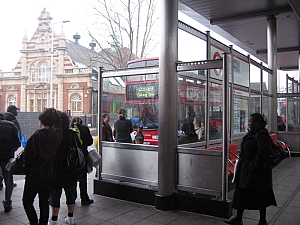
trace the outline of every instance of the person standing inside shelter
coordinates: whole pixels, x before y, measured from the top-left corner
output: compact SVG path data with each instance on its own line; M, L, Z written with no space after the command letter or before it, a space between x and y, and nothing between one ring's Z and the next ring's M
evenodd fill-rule
M93 139L91 135L90 131L88 127L84 125L82 119L79 117L74 117L71 122L71 127L77 126L80 132L80 138L82 142L82 149L85 156L85 162L87 162L87 158L88 152L87 147L93 144ZM78 171L78 176L80 193L81 201L81 205L88 205L94 203L93 199L90 199L88 194L87 191L87 163L83 168Z
M12 122L5 120L3 114L0 114L0 168L2 171L0 175L4 177L5 185L6 186L5 191L5 198L2 202L3 206L4 206L4 210L7 214L12 208L12 202L11 198L13 190L13 177L12 173L6 170L6 165L10 158L14 158L14 154L16 150L21 146L20 142L18 138L18 131L16 127Z
M143 131L143 127L141 124L138 128L137 132L135 136L135 143L138 144L143 144L144 142L144 136L142 132Z
M14 105L9 105L7 108L6 112L3 113L4 119L10 121L14 123L17 128L18 132L21 132L20 124L19 123L16 117L17 117L18 113L20 109L21 108L19 108ZM3 179L0 175L0 190L4 189L3 188ZM14 187L18 186L16 185L18 184L14 183Z
M103 121L102 126L102 141L107 141L111 142L113 141L112 130L112 129L109 124L110 120L110 116L109 113L103 113L102 116Z
M272 205L277 206L277 205L272 187L272 170L266 166L272 147L272 141L266 128L265 129L266 123L263 116L259 113L255 113L250 115L248 123L249 131L243 138L241 145L241 150L239 154L239 159L236 177L236 186L233 199L233 208L237 210L237 215L227 220L223 221L228 224L241 225L243 224L242 220L244 209L254 210L259 210L260 218L258 225L267 225L266 216L266 208Z
M194 128L196 135L197 133L198 139L199 141L203 141L204 140L205 128L204 123L201 118L202 117L195 117L193 121Z
M118 112L119 117L118 120L114 121L113 133L114 139L115 137L116 142L128 143L132 143L132 139L130 134L131 134L133 130L131 121L126 119L126 111L124 108L120 108Z
M47 225L49 217L49 199L51 190L55 180L55 161L56 151L62 139L62 131L58 114L54 108L46 108L38 117L41 129L34 132L28 140L25 150L25 168L26 174L23 195L23 205L30 224L31 225ZM39 201L40 216L39 221L34 205L34 199L38 193Z
M112 129L109 124L110 120L110 116L109 113L103 113L102 116L102 141L107 141L111 142L113 141L112 130ZM94 145L98 152L98 144L99 140L98 136L97 136L94 141Z
M59 224L57 223L60 206L60 201L62 193L63 188L65 193L68 213L65 218L65 222L70 225L74 224L74 215L75 202L77 195L76 191L77 181L77 171L70 170L67 164L67 157L69 149L69 146L75 146L76 142L80 146L79 140L78 139L74 139L74 135L77 138L74 134L74 131L70 127L70 118L67 113L58 111L58 113L61 119L63 133L63 137L61 142L57 149L56 154L56 178L50 196L50 204L52 208L52 215L49 225Z
M109 113L103 113L102 116L102 141L106 141L113 142L112 129L110 125L109 124L110 120L110 116ZM99 137L97 136L94 141L94 145L97 151L98 151L98 147ZM95 178L96 177L98 176L98 168L96 168Z

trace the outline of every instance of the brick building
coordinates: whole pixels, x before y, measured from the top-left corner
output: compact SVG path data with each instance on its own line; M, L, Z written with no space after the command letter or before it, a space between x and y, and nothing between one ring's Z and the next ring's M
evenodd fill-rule
M68 111L73 115L80 115L97 113L97 101L98 97L97 86L98 68L103 67L107 69L111 69L101 53L96 53L94 49L95 43L90 43L90 49L84 47L79 44L80 34L73 35L74 41L66 40L63 28L58 36L53 30L53 41L52 38L52 26L50 14L44 8L38 18L38 26L33 36L29 40L25 32L22 43L21 56L15 68L10 72L2 72L0 69L0 111L5 111L8 105L14 104L21 108L21 112L40 112L45 107L50 107L52 102L53 107L63 111ZM50 97L51 76L51 70L53 70L52 88L53 96ZM51 54L52 40L53 42L53 63L51 68ZM109 96L109 91L104 89L105 96ZM130 49L126 49L126 53ZM110 111L109 107L106 111ZM117 94L114 90L114 95ZM125 88L119 86L118 88Z

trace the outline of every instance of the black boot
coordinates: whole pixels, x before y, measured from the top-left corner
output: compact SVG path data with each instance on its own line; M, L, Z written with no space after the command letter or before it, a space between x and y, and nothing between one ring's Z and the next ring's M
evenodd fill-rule
M267 222L268 221L259 221L258 225L268 225Z
M235 217L232 217L229 219L224 220L225 223L235 225L243 225L243 222L241 220L237 220Z

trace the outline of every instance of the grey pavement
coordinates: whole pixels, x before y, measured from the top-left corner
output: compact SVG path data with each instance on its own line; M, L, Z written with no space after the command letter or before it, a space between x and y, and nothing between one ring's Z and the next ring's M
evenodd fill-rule
M204 215L180 211L163 211L157 210L152 206L145 205L134 203L93 194L93 181L95 178L95 170L88 175L88 188L90 197L94 199L94 203L88 206L81 206L79 197L77 198L74 216L76 225L96 225L100 224L107 225L128 225L132 224L139 225L206 225L210 224L219 225L224 224L223 219ZM269 225L300 225L300 157L294 157L291 159L286 159L278 166L273 171L273 177L274 189L278 205L277 207L273 206L267 208L267 220ZM0 225L16 225L29 224L24 210L22 204L22 197L24 182L24 176L13 176L17 185L14 189L12 198L13 202L13 208L9 213L5 213L2 207L0 209ZM258 223L259 215L258 211L254 211L246 210L243 219L245 225L255 225ZM65 198L63 194L59 216L59 224L66 224L63 219L67 214L67 208L65 202ZM4 189L0 193L0 198L4 199ZM38 208L38 199L36 197L35 204L37 210ZM231 192L228 196L232 196Z

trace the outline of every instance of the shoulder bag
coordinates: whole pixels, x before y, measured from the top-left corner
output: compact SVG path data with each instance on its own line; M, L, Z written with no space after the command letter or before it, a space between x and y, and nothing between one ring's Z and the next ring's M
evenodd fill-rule
M75 134L72 132L71 136L71 142L68 148L67 161L68 168L72 171L74 171L82 169L85 165L85 158L84 154L82 150L77 144L77 142ZM74 143L72 140L76 141L74 146L73 142Z
M11 158L6 165L6 170L11 172L14 175L25 175L25 152L24 150L20 152L15 158Z

